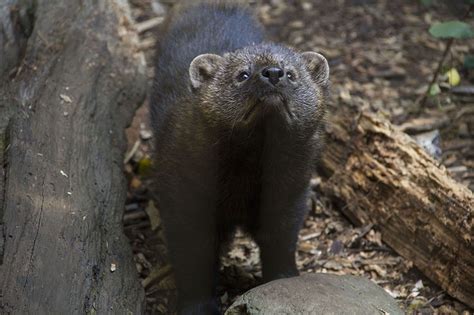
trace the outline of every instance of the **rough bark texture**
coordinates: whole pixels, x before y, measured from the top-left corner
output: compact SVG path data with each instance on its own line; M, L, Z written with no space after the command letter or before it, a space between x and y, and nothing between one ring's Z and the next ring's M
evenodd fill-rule
M383 240L401 255L410 260L427 276L453 296L474 308L474 266L473 223L474 196L472 192L449 177L445 169L424 152L410 137L394 128L388 121L371 114L358 112L342 106L329 120L327 146L322 156L321 173L325 179L321 186L322 192L340 202L342 211L353 223L362 225L373 223L377 225L383 236Z
M35 8L34 0L3 0L0 4L0 82L11 75L10 71L14 70L15 66L19 63L24 54L27 40L33 30L34 16L33 16Z
M63 1L59 0L37 1L8 0L0 6L0 61L0 186L0 313L5 314L138 314L143 312L144 293L137 279L128 241L123 235L121 221L126 193L122 169L125 144L124 129L131 121L135 108L143 99L146 87L143 56L135 51L136 34L131 30L126 1L119 0L101 1ZM23 21L16 20L14 16L21 16Z

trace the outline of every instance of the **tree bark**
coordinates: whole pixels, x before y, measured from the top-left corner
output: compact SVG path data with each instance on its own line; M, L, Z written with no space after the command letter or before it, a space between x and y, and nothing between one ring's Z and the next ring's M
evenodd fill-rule
M0 35L0 60L5 61L0 69L0 314L139 314L144 312L144 293L136 275L129 244L122 232L122 216L126 193L126 187L122 169L124 152L126 145L124 130L131 120L137 105L143 100L146 88L145 65L143 56L136 51L137 36L131 26L127 2L123 0L41 1L7 0L0 8ZM21 19L15 21L18 11Z
M339 203L342 211L353 223L360 225L372 223L377 225L382 234L383 240L402 256L410 260L428 277L454 297L474 308L474 272L473 219L474 196L470 190L452 179L444 168L434 160L407 135L399 131L386 120L378 116L342 106L329 119L327 138L327 144L321 159L320 172L324 178L321 187L322 192Z
M3 0L0 4L0 81L2 81L10 76L10 71L16 66L17 66L23 56L27 40L33 29L33 25L34 21L33 14L35 6L34 4L34 0Z

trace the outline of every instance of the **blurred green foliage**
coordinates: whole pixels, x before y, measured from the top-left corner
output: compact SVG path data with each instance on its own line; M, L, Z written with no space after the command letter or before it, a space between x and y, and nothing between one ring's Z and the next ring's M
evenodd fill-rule
M448 38L465 39L474 37L474 28L470 25L464 22L456 20L455 21L451 21L433 24L430 28L429 31L431 35L437 38Z

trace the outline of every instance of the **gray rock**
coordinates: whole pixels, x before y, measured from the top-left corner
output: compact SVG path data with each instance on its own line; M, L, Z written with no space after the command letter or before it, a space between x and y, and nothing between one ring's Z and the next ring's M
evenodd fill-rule
M366 278L351 276L341 276L329 274L306 274L298 277L277 280L257 287L247 292L237 299L233 305L226 311L225 315L246 314L310 314L339 315L343 314L378 315L394 315L403 314L394 299L381 288Z

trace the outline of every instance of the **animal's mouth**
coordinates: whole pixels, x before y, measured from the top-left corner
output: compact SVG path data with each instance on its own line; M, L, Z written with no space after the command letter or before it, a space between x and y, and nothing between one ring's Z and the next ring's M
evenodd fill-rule
M264 104L264 105L275 106L281 106L285 102L284 98L281 94L277 93L271 93L263 96L258 99L258 102Z
M251 105L246 112L243 118L243 121L248 121L253 120L253 117L268 114L274 112L278 112L287 116L290 120L294 118L294 115L291 110L287 100L282 94L278 93L269 93L255 99L255 101L251 103Z
M288 116L291 120L294 116L289 105L287 100L285 96L279 93L270 93L260 97L258 103L260 103L267 110L276 110L283 113Z

